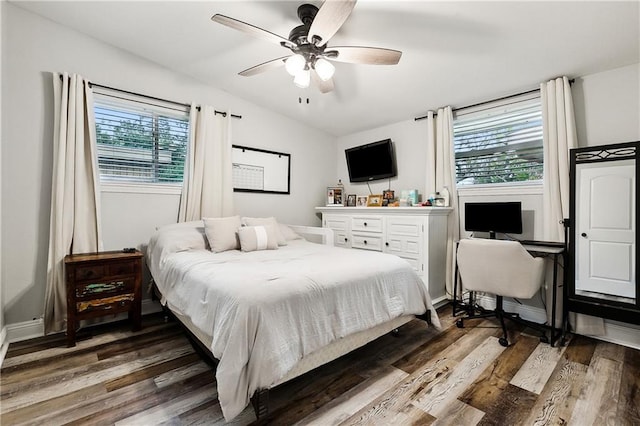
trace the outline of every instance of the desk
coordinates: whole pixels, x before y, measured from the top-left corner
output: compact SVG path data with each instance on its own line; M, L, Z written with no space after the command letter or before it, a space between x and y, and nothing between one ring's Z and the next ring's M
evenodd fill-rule
M551 325L547 327L550 329L550 337L549 342L551 346L555 345L556 340L562 338L561 345L563 343L566 330L567 320L566 309L562 308L562 319L560 328L556 327L557 294L558 290L558 278L560 262L562 258L563 276L566 271L567 259L567 252L565 248L556 244L547 244L541 241L528 241L522 246L532 255L538 257L547 257L553 259L552 303ZM468 311L469 307L465 308L463 303L457 299L458 277L457 262L456 264L454 285L453 306L453 316L457 316L459 303L463 306L459 310ZM566 297L566 286L563 284L563 302Z

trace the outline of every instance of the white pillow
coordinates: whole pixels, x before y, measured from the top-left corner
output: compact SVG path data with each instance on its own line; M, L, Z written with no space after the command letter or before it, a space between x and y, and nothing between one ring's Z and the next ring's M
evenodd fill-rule
M259 250L278 249L276 233L276 228L269 226L243 226L238 230L238 234L242 251L247 252Z
M243 217L242 220L243 225L250 226L272 226L276 234L277 242L278 246L283 246L287 245L285 237L280 230L277 220L274 217L262 218Z
M155 246L162 246L162 252L166 254L190 250L207 249L207 240L202 221L193 221L167 225L160 227L152 236L151 240Z
M239 216L229 216L231 217L215 218L203 218L205 233L212 251L215 253L223 252L229 250L239 249L240 245L237 234L238 229L241 227L241 221Z
M288 241L300 239L304 239L304 237L303 237L297 233L290 227L284 224L279 223L279 229L286 241Z

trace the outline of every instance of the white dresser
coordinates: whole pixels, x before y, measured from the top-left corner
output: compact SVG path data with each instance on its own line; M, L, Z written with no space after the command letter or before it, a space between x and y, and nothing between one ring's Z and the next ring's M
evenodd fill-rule
M317 207L316 210L322 214L322 226L330 228L334 231L335 245L341 247L380 251L396 255L407 260L421 277L427 286L434 304L446 300L445 279L446 251L447 217L452 209L441 207Z

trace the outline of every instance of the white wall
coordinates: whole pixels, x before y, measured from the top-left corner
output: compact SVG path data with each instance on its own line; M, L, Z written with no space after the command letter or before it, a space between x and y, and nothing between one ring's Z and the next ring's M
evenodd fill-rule
M4 357L6 330L5 326L3 297L4 291L4 287L2 278L2 262L0 261L0 366ZM0 101L0 189L2 185L2 122L4 119L2 112L2 104ZM0 259L2 258L2 199L0 196ZM3 48L5 40L0 31L0 58L2 58ZM0 1L0 26L3 21L4 1ZM4 60L0 60L0 82L2 82L2 71ZM0 99L2 99L2 84L0 84Z
M83 35L26 11L10 3L3 2L2 33L3 42L2 103L3 116L2 137L2 245L6 248L2 253L1 271L5 318L7 325L41 318L43 310L48 243L52 162L52 134L53 124L51 71L76 72L97 83L171 100L213 105L218 110L230 110L244 118L233 121L233 143L291 153L291 195L262 195L238 193L234 198L237 213L243 215L273 215L283 222L311 225L320 224L313 208L323 202L324 188L332 182L336 173L334 138L224 92ZM179 195L172 194L143 194L102 192L104 244L106 249L143 246L156 226L176 221Z
M572 88L572 92L575 108L577 133L579 146L589 146L636 141L640 140L640 63L577 78Z
M390 188L395 191L398 198L402 189L418 189L420 194L423 194L426 186L426 171L424 165L426 161L426 120L416 121L412 118L405 121L337 138L337 149L334 161L337 165L337 171L336 180L341 179L345 186L346 194L369 195L369 188L367 183L350 183L349 181L344 150L348 148L389 138L393 141L398 171L398 176L389 180L382 180L369 183L372 193L381 194L383 190Z

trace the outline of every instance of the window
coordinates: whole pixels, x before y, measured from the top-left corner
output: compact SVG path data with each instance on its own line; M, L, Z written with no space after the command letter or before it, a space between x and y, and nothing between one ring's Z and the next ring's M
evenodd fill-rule
M456 175L457 185L508 183L526 181L541 181L543 177L543 145L542 114L539 93L535 93L506 99L474 108L468 108L456 111L453 127Z
M189 136L189 117L187 108L147 98L99 89L94 91L94 106L96 127L98 162L101 183L147 184L151 183L170 184L180 184L183 180L184 166Z

